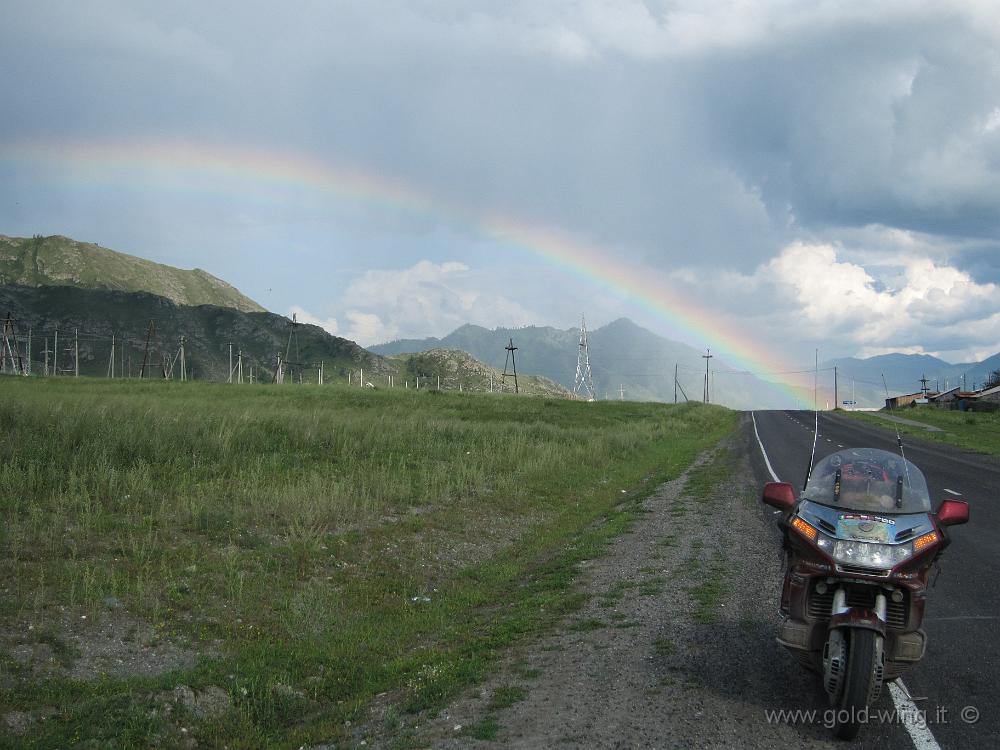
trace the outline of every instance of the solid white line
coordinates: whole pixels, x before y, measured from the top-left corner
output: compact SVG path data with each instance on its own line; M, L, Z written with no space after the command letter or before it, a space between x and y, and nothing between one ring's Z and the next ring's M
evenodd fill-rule
M920 720L919 710L909 696L901 680L888 683L890 694L896 707L897 713L910 736L917 750L940 750L940 746L927 726L925 722Z
M754 413L753 410L751 413L755 435L757 439L767 468L774 482L779 482L780 480L771 466L768 456L765 450L758 431Z
M944 491L952 495L957 496L961 496L962 493L946 488L944 488Z

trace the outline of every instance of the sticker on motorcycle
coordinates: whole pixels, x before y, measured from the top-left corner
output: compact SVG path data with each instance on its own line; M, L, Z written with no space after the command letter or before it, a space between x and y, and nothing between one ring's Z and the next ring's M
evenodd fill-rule
M841 514L838 519L837 537L865 541L887 543L890 538L890 526L894 525L894 520L863 514Z

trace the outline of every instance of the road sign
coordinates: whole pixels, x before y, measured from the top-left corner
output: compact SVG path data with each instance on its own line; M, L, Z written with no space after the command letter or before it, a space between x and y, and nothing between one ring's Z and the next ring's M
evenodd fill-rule
M856 405L856 401L852 400L846 400L842 401L843 405Z

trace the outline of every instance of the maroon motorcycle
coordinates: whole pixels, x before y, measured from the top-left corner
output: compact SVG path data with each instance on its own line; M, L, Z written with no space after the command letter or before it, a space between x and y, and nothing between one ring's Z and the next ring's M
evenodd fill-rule
M807 484L798 500L791 484L770 482L764 487L763 502L786 513L779 522L788 556L782 592L778 641L807 668L820 673L836 715L835 734L844 740L856 737L866 708L876 700L884 682L894 680L924 656L927 636L921 628L930 569L950 542L945 527L968 522L969 505L961 500L945 499L936 514L932 512L926 480L918 468L901 456L878 449L844 449L821 460L811 471Z

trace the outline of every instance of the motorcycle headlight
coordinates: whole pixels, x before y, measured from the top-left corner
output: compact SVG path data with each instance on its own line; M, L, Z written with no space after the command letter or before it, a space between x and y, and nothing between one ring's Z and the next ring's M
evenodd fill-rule
M912 555L912 544L891 545L869 542L828 539L831 549L826 550L834 560L840 563L870 568L883 569L889 569L904 561Z

